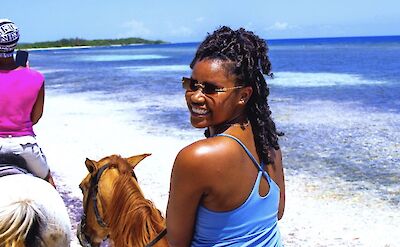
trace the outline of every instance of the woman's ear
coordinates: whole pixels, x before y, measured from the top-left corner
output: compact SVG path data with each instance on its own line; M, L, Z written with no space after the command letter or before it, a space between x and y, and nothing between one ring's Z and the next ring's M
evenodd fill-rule
M246 105L246 104L249 100L251 96L253 91L252 87L248 86L245 87L241 89L240 88L240 93L239 104L242 105Z

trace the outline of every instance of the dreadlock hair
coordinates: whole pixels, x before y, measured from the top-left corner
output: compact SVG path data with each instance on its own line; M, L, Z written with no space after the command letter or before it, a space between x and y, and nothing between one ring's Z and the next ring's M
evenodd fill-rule
M284 133L278 133L274 122L271 117L271 112L267 100L269 94L269 90L263 74L273 78L271 71L271 63L267 54L268 50L266 42L253 33L242 28L235 31L228 27L223 26L208 35L200 45L193 60L190 65L192 69L197 61L208 59L215 59L228 62L226 66L227 72L234 74L236 78L235 82L236 86L252 86L253 92L246 106L246 112L252 127L257 152L264 164L268 164L273 163L273 154L269 153L270 147L279 150L278 137Z

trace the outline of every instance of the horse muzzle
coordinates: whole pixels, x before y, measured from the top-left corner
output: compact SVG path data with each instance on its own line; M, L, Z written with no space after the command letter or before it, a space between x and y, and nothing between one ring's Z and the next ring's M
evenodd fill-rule
M80 243L83 247L92 247L90 240L90 238L84 233L84 229L86 224L86 218L84 214L81 219L81 221L79 225L78 223L77 232L77 237Z

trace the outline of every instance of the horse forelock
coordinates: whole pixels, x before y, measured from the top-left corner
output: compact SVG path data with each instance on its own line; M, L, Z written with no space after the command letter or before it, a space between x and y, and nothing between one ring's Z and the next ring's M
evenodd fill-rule
M105 216L109 224L111 230L110 234L110 238L114 240L115 246L143 246L150 242L165 226L164 218L162 217L160 212L151 201L145 198L137 182L132 177L130 173L126 174L121 174L114 183L110 209L107 211Z
M107 164L112 168L117 168L120 174L126 174L131 173L132 169L128 162L125 159L118 155L112 155L98 162L101 162ZM103 161L105 162L102 162Z

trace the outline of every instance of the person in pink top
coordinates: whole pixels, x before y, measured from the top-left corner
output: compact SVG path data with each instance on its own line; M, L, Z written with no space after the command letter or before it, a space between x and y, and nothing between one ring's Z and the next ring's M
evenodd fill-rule
M13 153L22 156L26 161L28 170L35 176L43 178L54 186L54 182L45 156L37 143L33 129L33 125L37 123L42 116L44 103L44 77L41 73L26 66L18 66L14 58L14 50L19 39L19 31L16 25L11 21L7 19L0 19L0 153Z

